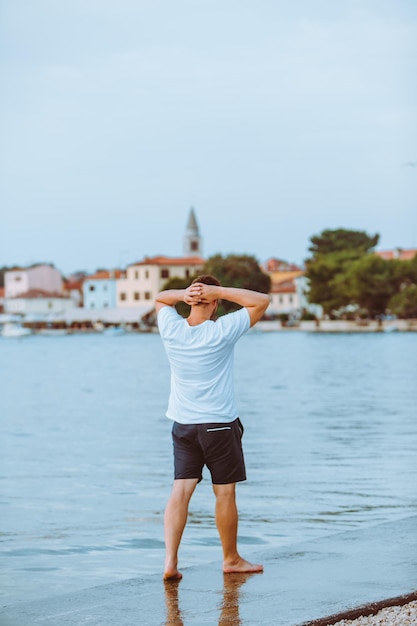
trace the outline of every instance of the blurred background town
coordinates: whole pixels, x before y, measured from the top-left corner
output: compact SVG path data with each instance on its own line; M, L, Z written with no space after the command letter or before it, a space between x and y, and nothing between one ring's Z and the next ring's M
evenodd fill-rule
M21 336L33 333L56 334L79 331L151 331L157 329L153 301L160 290L168 288L184 288L200 273L217 275L224 285L242 287L269 293L270 303L260 329L275 330L285 328L311 330L417 330L417 273L417 249L375 250L379 237L360 231L343 229L327 230L311 237L309 250L311 255L302 267L287 259L275 258L260 261L250 254L214 255L205 259L203 252L203 238L200 231L195 210L191 207L185 226L181 255L176 257L157 255L130 262L126 267L98 268L91 274L81 270L65 276L51 263L37 263L27 267L5 267L1 269L0 318L2 336ZM219 314L228 313L235 305L223 303ZM178 310L186 316L186 305Z

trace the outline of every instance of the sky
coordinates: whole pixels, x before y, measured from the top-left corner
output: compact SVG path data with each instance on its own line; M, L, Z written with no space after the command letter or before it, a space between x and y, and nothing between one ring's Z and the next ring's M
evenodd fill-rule
M152 255L181 256L189 209L193 205L203 240L203 254L253 254L261 263L272 256L300 265L309 255L310 238L326 229L347 228L380 235L378 249L417 248L417 2L410 0L153 0L0 0L0 266L51 262L66 275L77 270L122 267Z

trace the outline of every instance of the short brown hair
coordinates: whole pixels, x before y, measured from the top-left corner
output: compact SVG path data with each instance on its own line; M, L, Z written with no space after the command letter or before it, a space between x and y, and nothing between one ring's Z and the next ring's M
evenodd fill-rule
M221 284L219 280L213 276L211 275L200 275L193 280L191 284L198 283L202 283L208 285L212 285L221 286Z

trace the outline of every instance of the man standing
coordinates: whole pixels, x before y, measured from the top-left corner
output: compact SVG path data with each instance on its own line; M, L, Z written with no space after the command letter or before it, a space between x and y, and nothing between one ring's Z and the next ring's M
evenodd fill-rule
M261 572L264 566L250 563L241 557L237 548L238 515L235 497L235 483L246 479L245 468L241 441L243 430L236 407L233 388L233 357L234 345L243 334L261 318L269 303L268 295L250 290L222 287L214 276L204 275L194 280L187 289L161 291L156 298L159 331L171 366L171 387L167 415L174 422L172 429L175 475L173 489L165 510L164 522L166 553L164 579L180 579L182 575L178 568L178 550L187 519L189 502L197 484L201 480L203 465L210 470L216 500L215 515L223 552L223 569L224 573L239 572ZM219 298L241 305L241 309L214 320ZM181 301L191 305L191 312L186 320L176 313L175 304Z

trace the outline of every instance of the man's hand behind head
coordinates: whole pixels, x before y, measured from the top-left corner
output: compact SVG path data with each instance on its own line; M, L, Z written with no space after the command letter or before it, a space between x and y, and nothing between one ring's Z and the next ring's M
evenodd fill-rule
M221 288L220 286L201 283L194 283L191 287L197 285L199 290L198 292L199 302L205 304L213 302L215 300L219 299L219 295Z

